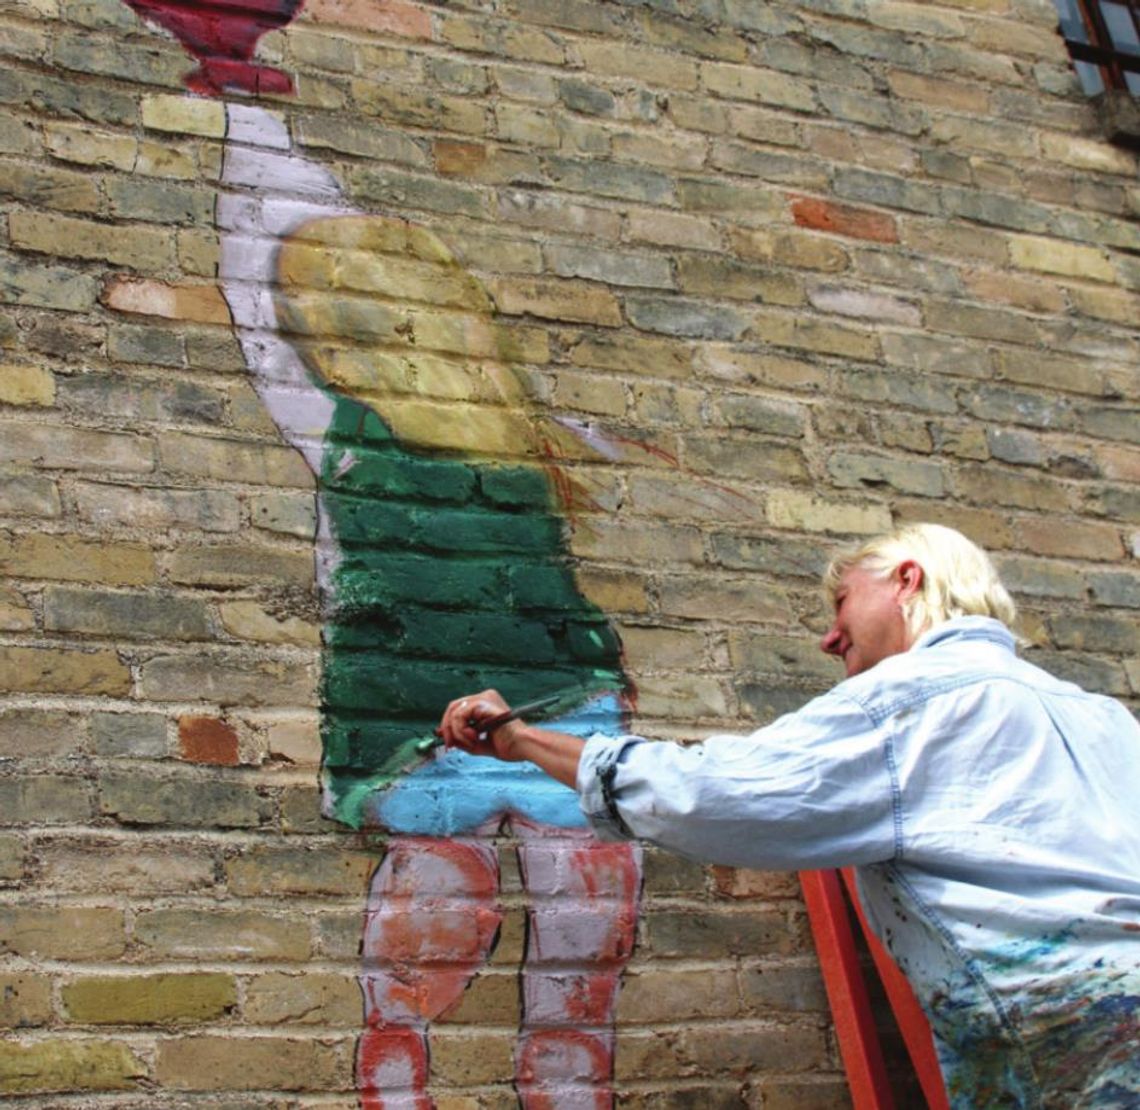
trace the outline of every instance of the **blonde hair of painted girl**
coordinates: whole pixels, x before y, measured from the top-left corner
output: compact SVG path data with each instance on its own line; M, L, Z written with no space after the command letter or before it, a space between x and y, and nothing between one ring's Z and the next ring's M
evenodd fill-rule
M1001 582L989 557L983 550L956 530L937 524L921 523L906 526L878 537L832 560L823 576L823 587L830 600L834 601L840 578L848 568L857 566L888 576L909 559L915 562L924 570L920 592L904 606L904 617L912 641L934 627L955 617L977 615L996 618L1011 628L1017 616L1015 603Z

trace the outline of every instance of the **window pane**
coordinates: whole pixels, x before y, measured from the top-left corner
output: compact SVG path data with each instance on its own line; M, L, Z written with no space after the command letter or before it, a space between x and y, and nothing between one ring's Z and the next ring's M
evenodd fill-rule
M1089 43L1089 39L1085 24L1076 0L1054 0L1060 16L1060 23L1063 36L1068 40L1084 43Z
M1126 84L1129 91L1134 95L1140 97L1140 74L1128 72L1125 75Z
M1098 67L1082 61L1073 61L1084 92L1089 96L1097 95L1104 91L1104 84Z
M1102 0L1100 6L1115 49L1119 51L1140 54L1140 38L1128 8L1121 4Z

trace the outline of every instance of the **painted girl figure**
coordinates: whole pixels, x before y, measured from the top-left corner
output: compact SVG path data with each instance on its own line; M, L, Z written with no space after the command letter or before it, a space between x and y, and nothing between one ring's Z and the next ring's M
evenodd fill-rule
M519 703L557 694L556 728L581 734L621 730L631 694L615 632L577 587L564 543L565 514L583 499L566 459L604 459L605 449L573 424L552 418L532 401L524 368L547 358L545 333L497 325L490 297L433 233L404 221L352 210L329 172L295 154L282 120L258 107L228 104L224 174L216 212L222 243L221 280L248 366L270 415L316 473L318 487L317 571L323 606L322 769L325 814L349 826L388 831L387 852L372 881L364 933L365 1031L360 1042L356 1077L365 1107L430 1108L430 1024L454 1007L495 946L503 916L495 835L510 835L528 901L515 1084L522 1107L597 1108L612 1106L613 1016L619 977L633 947L640 882L638 847L601 843L587 834L575 794L526 764L504 765L431 746L432 728L453 690L495 687Z

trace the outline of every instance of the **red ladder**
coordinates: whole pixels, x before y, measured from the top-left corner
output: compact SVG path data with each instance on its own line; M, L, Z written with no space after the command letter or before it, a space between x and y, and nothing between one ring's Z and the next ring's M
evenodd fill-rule
M868 924L856 896L854 871L850 869L802 871L799 875L855 1110L893 1110L894 1104L869 1001L867 987L859 964L850 911L842 890L845 884L853 907L930 1110L950 1110L928 1023L910 986Z

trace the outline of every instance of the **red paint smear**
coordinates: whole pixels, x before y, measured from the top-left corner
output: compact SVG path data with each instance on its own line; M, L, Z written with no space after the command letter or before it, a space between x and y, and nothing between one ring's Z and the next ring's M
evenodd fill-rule
M251 60L259 38L265 33L286 26L300 10L303 0L210 0L194 3L177 0L124 0L143 19L157 24L174 34L187 51L199 61L199 68L186 76L184 83L193 92L218 96L229 90L253 93L292 93L294 84L288 75L272 67L254 64Z
M580 1082L584 1077L592 1088L595 1107L612 1107L612 1093L609 1088L612 1071L612 1058L604 1039L590 1033L568 1030L544 1030L525 1035L517 1068L520 1102L526 1110L558 1110L560 1099L557 1089L543 1090L566 1080L567 1076L543 1074L545 1065L563 1060L568 1049L587 1072L573 1077Z
M613 972L580 976L574 982L566 997L566 1017L578 1024L592 1024L599 1025L610 1021L620 973L615 969Z
M626 904L631 903L638 889L638 871L625 844L592 844L573 851L574 871L581 880L588 898L618 895Z
M497 859L482 845L456 840L405 838L392 843L372 891L379 904L368 912L366 959L373 958L393 967L395 973L387 988L387 1000L430 1021L458 1002L471 978L487 958L502 922L502 914L496 903L498 888ZM423 869L439 859L447 863L447 873L439 877L446 888L424 891ZM380 1014L386 1008L380 999Z
M431 1110L431 1102L423 1092L427 1082L428 1068L427 1046L423 1035L412 1029L396 1027L367 1029L359 1040L356 1069L358 1089L363 1110L382 1110L385 1104L375 1080L378 1072L386 1066L404 1065L411 1070L416 1110Z

